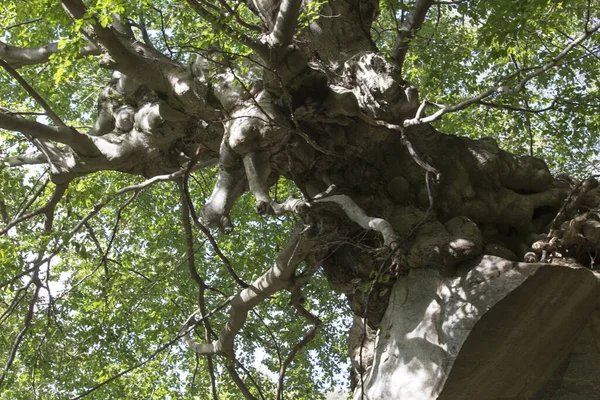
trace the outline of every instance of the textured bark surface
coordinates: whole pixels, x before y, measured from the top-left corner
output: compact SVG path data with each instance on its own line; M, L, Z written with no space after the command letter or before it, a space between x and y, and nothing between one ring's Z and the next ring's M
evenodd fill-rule
M596 353L597 335L594 331L600 304L600 274L578 267L508 262L497 257L485 256L472 269L470 264L454 278L443 278L437 271L429 269L414 270L396 283L375 341L374 353L364 360L373 361L364 377L364 385L356 388L354 399L467 399L519 399L550 398L579 392L578 396L597 388L598 364L593 360L585 374L575 376L572 370L577 368L572 357L588 359ZM571 369L567 379L559 367L566 362Z

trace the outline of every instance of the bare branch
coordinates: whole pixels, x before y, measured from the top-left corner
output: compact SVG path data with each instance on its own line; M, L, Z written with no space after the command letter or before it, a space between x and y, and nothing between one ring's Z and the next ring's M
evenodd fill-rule
M193 246L194 241L192 227L190 223L190 212L187 203L184 189L184 185L180 182L182 209L182 217L185 235L186 247L188 263L188 268L191 278L195 282L198 289L198 305L201 315L206 314L205 293L207 287L204 281L199 274L197 270L195 258L195 252ZM211 385L213 400L218 400L218 393L216 387L216 379L214 371L213 359L210 355L207 359L208 369ZM203 320L205 331L205 342L211 343L211 335L212 329L208 317Z
M196 0L186 0L189 5L201 16L213 25L214 29L217 29L227 34L227 35L245 45L257 53L262 59L269 60L269 51L267 46L259 42L236 30L229 25L222 22L220 18L216 16L206 9Z
M547 63L535 69L527 74L514 86L504 86L497 84L485 91L479 94L454 105L444 107L430 116L423 118L417 118L405 120L403 124L406 127L419 124L432 122L440 118L445 114L462 110L474 104L480 103L482 100L495 94L506 95L515 94L524 90L527 83L532 79L542 74L550 69L559 65L559 62L567 56L573 48L577 46L600 29L600 22L585 31L586 32L570 42L559 54L554 57ZM513 78L518 73L513 73L505 79Z
M527 113L534 114L538 114L543 113L547 111L552 110L555 108L557 101L555 98L549 106L537 109L533 109L528 107L518 107L506 104L501 104L490 102L483 101L479 101L478 104L489 107L503 109L507 110Z
M43 154L35 154L37 155L32 155L14 156L0 161L6 166L11 167L16 167L26 165L35 165L44 164L48 162Z
M117 69L126 75L133 77L137 80L148 85L156 91L165 92L172 87L164 73L163 75L162 70L167 64L173 66L179 66L166 57L158 53L155 49L135 40L129 38L122 40L116 30L113 26L103 27L98 23L92 23L91 26L99 42L106 47L110 55L118 65ZM80 19L84 17L87 9L84 3L80 0L61 0L63 6L71 15L74 19Z
M458 5L464 3L465 3L469 0L457 0L453 1L436 1L432 4L435 5Z
M222 6L226 9L228 13L235 16L236 20L237 23L246 28L250 30L257 32L262 34L263 30L260 26L248 23L241 18L238 12L230 7L226 0L218 0L221 5Z
M312 326L302 339L301 341L294 346L282 364L280 368L277 390L277 400L282 400L283 398L284 381L286 370L300 350L309 344L310 341L313 340L321 323L319 318L308 311L302 304L302 297L299 286L297 286L292 292L292 305L297 310L300 315L312 324Z
M396 38L390 54L392 58L396 61L401 70L410 44L414 38L416 33L421 27L425 19L427 12L434 2L433 0L417 0L413 10L403 22L401 26L399 35Z
M37 215L44 214L46 215L46 228L51 227L55 208L58 203L62 198L69 184L68 182L64 184L58 184L55 189L51 198L41 207L29 213L22 216L16 218L8 224L0 231L0 235L6 234L11 228L15 226L21 222L31 218Z
M186 204L194 223L208 239L214 251L224 264L228 272L240 287L247 288L248 284L241 279L234 270L230 261L221 251L216 241L208 229L201 223L195 210L189 192L188 183L187 183L189 172L186 170L183 182L183 193ZM189 171L193 163L191 161L188 169Z
M9 219L6 204L4 200L5 199L0 198L0 216L2 220L3 223L6 224L9 222Z
M45 111L47 116L54 122L56 126L66 126L64 122L60 118L52 109L42 96L13 68L4 60L0 60L0 66L8 72L29 94Z
M4 109L0 109L0 128L13 131L17 131L30 136L35 139L50 140L65 144L82 156L87 156L92 157L100 155L100 153L93 141L88 135L83 134L72 128L61 126L57 127L45 125L35 121L13 116Z
M39 21L43 19L40 17L33 19L17 23L8 26L2 27L0 27L0 30L9 30L20 26L34 23Z
M32 188L28 192L18 206L17 209L18 210L14 218L20 217L25 211L27 211L34 201L38 199L41 195L50 181L50 178L46 178L40 186L41 187L37 188L31 197L29 197L30 193L35 189L38 184L42 179L45 174L44 172L38 179Z
M350 219L358 224L365 229L378 231L383 237L385 246L386 246L393 250L398 245L398 239L394 229L389 222L382 218L370 217L348 196L340 194L325 197L315 198L314 203L332 202L338 204Z
M17 307L26 295L26 292L32 284L32 282L30 279L24 286L20 287L16 290L12 299L8 305L5 310L0 316L0 326L4 323Z
M226 364L226 368L230 376L236 385L240 390L246 400L256 400L256 397L253 396L239 375L233 365ZM260 388L258 388L258 389L260 393Z
M0 387L5 379L7 374L10 369L15 358L22 341L30 326L32 321L36 302L38 298L39 292L41 286L39 282L35 282L35 289L31 300L30 301L27 313L25 317L24 324L22 328L16 338L14 342L10 352L3 371L0 377ZM37 272L36 274L36 281L37 279Z
M414 161L420 166L427 171L433 174L437 178L435 179L439 181L441 175L440 172L431 165L421 159L411 142L406 136L405 130L403 126L393 124L380 120L373 119L363 113L360 113L359 116L362 120L372 125L385 127L385 128L397 131L400 133L400 138L402 142L406 147ZM406 123L408 120L404 122Z
M40 64L48 62L52 54L58 53L58 43L52 43L41 46L28 48L23 48L12 46L0 41L0 59L2 59L9 63L14 68L19 68L23 66ZM94 55L98 55L102 53L100 49L92 43L88 43L80 52L80 56Z
M303 225L299 223L292 233L288 243L279 253L273 266L247 288L241 291L232 298L228 321L220 332L218 340L212 343L197 343L193 341L188 341L188 345L196 352L203 355L226 354L233 358L234 352L234 338L244 325L249 311L264 299L282 289L289 288L293 281L293 276L297 267L311 249L312 241L302 235Z

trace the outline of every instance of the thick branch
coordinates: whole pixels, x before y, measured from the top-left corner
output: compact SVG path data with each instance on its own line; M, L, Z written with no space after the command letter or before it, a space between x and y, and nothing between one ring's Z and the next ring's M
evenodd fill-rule
M14 167L26 165L34 165L45 164L47 161L43 154L37 154L35 155L28 155L8 157L9 158L0 161L9 167Z
M275 47L285 47L291 44L296 30L300 9L302 2L301 0L282 0L273 30L269 36L269 43Z
M394 230L390 223L384 219L368 216L348 195L331 195L331 196L319 198L315 198L314 203L331 202L338 204L350 219L358 224L364 229L377 231L381 233L383 237L385 246L394 249L397 245L398 239Z
M433 0L417 0L413 10L404 21L390 53L391 57L395 60L400 68L402 68L408 49L417 32L424 22L427 12L434 2Z
M111 26L103 27L97 22L91 24L98 41L106 48L117 65L112 67L141 83L145 84L157 93L162 95L169 106L179 111L209 120L217 118L219 114L217 110L212 109L194 88L193 78L187 65L180 64L159 53L152 47L138 41L133 38L118 31L119 22L115 21ZM87 9L81 0L62 0L63 5L71 14L75 18L83 18Z
M59 50L58 47L58 43L52 43L41 46L28 48L23 48L12 46L0 41L0 59L2 59L9 63L14 68L18 68L23 66L39 64L48 62L52 54L56 54ZM88 43L80 52L80 56L94 55L98 55L102 53L100 49L92 43Z
M270 171L269 154L265 152L260 152L252 151L243 156L243 162L250 189L256 200L256 210L258 214L265 214L270 212L272 202L269 195L269 188L267 181Z
M62 126L58 127L50 126L33 121L13 116L5 110L0 110L0 128L13 131L17 131L30 136L35 139L50 140L65 144L82 156L94 157L101 154L89 136L81 133L72 128Z

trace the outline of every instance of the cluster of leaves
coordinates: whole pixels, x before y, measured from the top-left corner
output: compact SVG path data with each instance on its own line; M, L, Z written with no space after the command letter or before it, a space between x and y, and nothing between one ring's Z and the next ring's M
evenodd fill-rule
M20 333L32 291L19 291L27 277L17 278L40 250L65 247L44 266L41 276L44 285L28 332L2 388L0 399L71 398L140 362L146 363L93 392L89 398L211 398L206 359L196 357L179 341L155 353L177 335L181 323L196 310L196 287L189 277L178 186L170 182L148 188L124 209L126 198L118 196L73 236L67 235L100 201L140 179L105 171L74 182L56 210L54 234L45 233L43 215L0 236L0 312L4 314L16 295L19 299L14 310L1 317L0 360L7 360L15 337ZM573 38L581 34L600 12L598 4L584 0L485 1L471 1L434 7L411 47L403 72L433 103L454 104L485 90L504 77L519 71L506 84L511 85L530 69L550 61ZM600 122L600 85L597 65L600 52L600 39L596 35L565 58L560 65L535 79L519 95L492 97L484 104L447 116L437 123L442 131L474 137L495 136L508 150L544 157L554 169L582 175L595 170ZM48 0L19 2L0 0L0 26L5 27L0 40L15 46L30 47L57 41L62 51L49 63L21 68L19 72L67 123L76 127L89 126L95 115L96 99L110 72L97 68L97 59L77 56L85 40L57 2ZM143 40L139 26L144 26L155 48L177 61L185 62L201 49L243 55L250 51L195 14L184 2L141 0L137 2L100 0L86 2L104 25L116 14L136 22L135 33ZM319 273L304 290L306 308L324 321L309 351L300 351L287 375L288 398L322 397L346 371L346 342L349 314L345 300L332 293ZM239 360L245 367L244 377L257 397L272 398L281 361L307 330L306 322L289 307L290 296L283 291L255 309L238 340ZM243 280L253 281L272 263L278 247L283 246L294 220L270 218L255 220L251 196L244 196L233 211L237 229L232 236L218 236L219 245ZM17 215L46 179L46 172L40 167L30 169L0 168L0 219L5 223ZM205 239L198 233L194 240L198 270L208 285L207 308L212 310L238 289ZM389 50L404 16L411 11L414 1L383 0L373 37L383 51ZM26 113L41 111L28 94L1 69L0 106ZM14 133L0 132L0 153L3 157L28 153L27 141ZM216 369L220 397L226 399L240 396L220 360ZM207 199L215 172L194 175L192 199ZM220 25L235 25L238 32L256 38L262 33L237 23L234 14L211 9ZM227 2L249 26L261 23L242 2ZM28 209L37 209L51 195L55 185L49 183ZM305 25L318 16L321 1L314 3L301 20ZM281 198L293 189L281 181L273 190ZM216 331L224 323L225 313L217 313L212 320Z
M532 70L550 62L574 39L598 22L600 7L597 2L582 0L555 1L545 0L528 0L516 2L457 1L454 5L440 4L430 9L428 18L411 47L403 70L404 76L419 88L421 97L440 104L452 105L479 94L499 83L508 86L514 85ZM441 131L475 138L492 137L497 139L502 147L517 154L529 154L545 159L554 172L568 171L571 175L582 176L598 173L598 142L600 131L599 104L600 92L600 79L597 66L600 55L600 38L595 34L583 44L575 47L557 66L529 82L523 92L510 96L496 95L461 112L445 116L437 125ZM375 26L384 49L389 49L399 23L390 18L394 15L407 14L411 9L412 3L390 1L384 2L379 25Z

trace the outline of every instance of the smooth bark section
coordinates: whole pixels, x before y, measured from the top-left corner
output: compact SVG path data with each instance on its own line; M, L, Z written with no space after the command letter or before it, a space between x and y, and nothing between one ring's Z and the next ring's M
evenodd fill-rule
M574 338L591 313L600 306L600 275L585 268L555 265L518 263L491 256L483 256L474 268L453 278L444 278L437 271L429 269L411 270L407 276L399 279L394 288L376 340L374 361L364 377L364 387L355 388L354 400L367 399L456 400L469 398L484 399L515 398L529 400L550 376L568 353Z
M279 3L279 0L249 0L247 4L251 11L253 11L262 21L267 30L271 31L275 23L275 20Z
M47 161L43 154L39 154L30 156L26 155L9 157L6 159L0 161L1 162L10 167L15 167L25 165L34 165L45 164Z
M378 231L382 234L385 246L389 247L392 249L396 246L398 241L396 233L390 223L384 219L375 217L369 217L349 196L343 195L334 195L314 200L315 203L330 202L338 204L351 220L355 222L365 229Z
M395 60L400 68L402 68L410 43L414 38L424 21L429 8L434 4L434 0L417 0L413 10L402 24L401 28L390 53L391 57Z
M6 61L14 68L19 68L28 65L34 65L48 62L51 55L58 53L58 43L51 43L36 47L23 48L9 45L1 41L0 42L0 58ZM91 43L88 43L81 51L81 56L94 55L98 55L102 53L100 49Z
M86 135L79 132L72 128L66 127L55 127L42 124L35 121L24 119L9 115L6 111L0 110L0 128L6 129L12 131L17 131L30 136L35 139L50 140L65 144L81 155L92 157L100 154L93 141Z
M244 166L249 185L250 190L256 198L256 209L258 214L264 214L270 211L271 200L269 194L269 187L267 183L267 178L270 172L270 165L268 161L269 154L265 152L257 152L253 151L246 154L243 159Z
M441 391L445 380L462 345L481 316L501 299L517 287L539 268L539 264L518 264L494 257L484 257L476 267L464 276L455 278L443 278L438 271L431 269L412 269L407 276L399 279L391 294L388 307L377 336L373 364L364 377L364 389L359 384L354 393L354 400L360 400L363 394L368 399L388 399L435 400Z
M243 164L239 158L229 147L226 142L226 138L224 138L221 147L219 158L219 167L216 182L212 193L200 211L200 215L203 221L209 225L218 227L226 233L230 233L233 229L230 217L230 212L237 198L243 193L246 188L247 182Z
M539 268L536 273L487 312L471 331L456 360L438 400L457 400L466 398L487 399L511 398L518 399L532 399L541 387L545 385L569 354L582 329L600 308L600 274L581 267L573 267L554 265L544 265ZM593 397L570 397L584 399ZM596 370L596 377L600 371Z
M301 0L282 0L273 30L268 41L275 47L284 47L290 45L296 30L298 17L300 12Z

